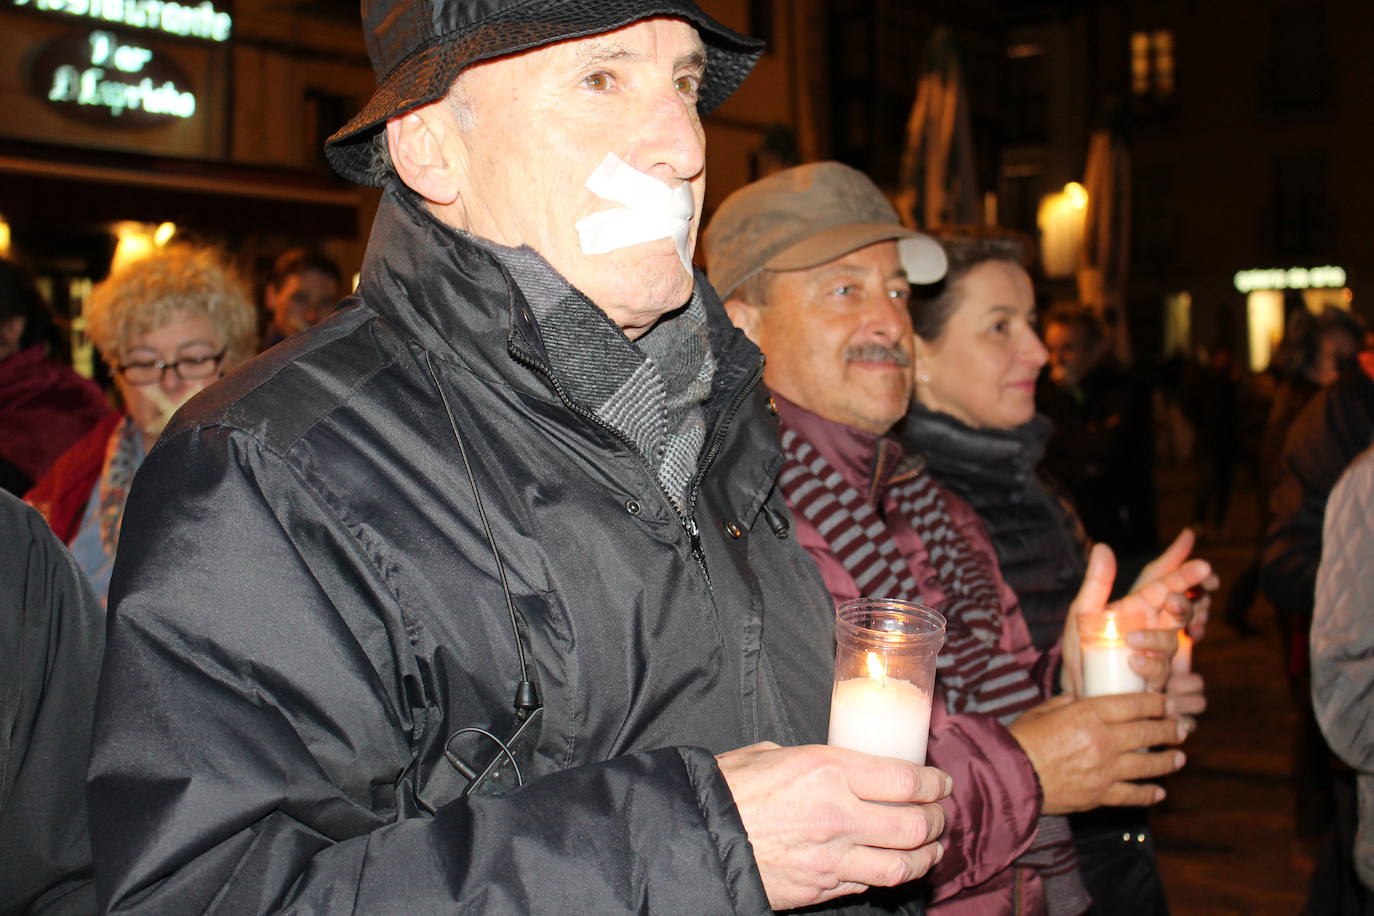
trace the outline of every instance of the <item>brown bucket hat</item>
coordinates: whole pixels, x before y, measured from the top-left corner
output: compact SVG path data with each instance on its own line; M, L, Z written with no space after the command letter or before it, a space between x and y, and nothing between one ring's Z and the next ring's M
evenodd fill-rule
M373 132L391 118L445 96L463 68L482 61L558 42L608 32L656 15L684 18L696 27L707 50L707 76L698 105L703 115L723 103L749 74L763 49L763 43L732 31L703 12L692 0L362 0L362 18L367 49L378 81L378 89L361 111L325 143L326 156L337 173L355 182L369 185L370 139Z
M903 226L893 207L869 178L857 170L837 162L817 162L780 171L734 191L719 205L702 238L709 280L722 299L728 298L742 282L764 270L785 271L812 268L879 241L895 240L907 278L913 284L931 284L946 275L947 258L940 244L930 237Z

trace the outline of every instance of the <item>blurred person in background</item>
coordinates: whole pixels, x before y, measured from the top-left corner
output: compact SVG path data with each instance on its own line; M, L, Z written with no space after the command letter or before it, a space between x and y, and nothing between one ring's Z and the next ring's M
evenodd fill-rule
M1258 592L1259 566L1262 540L1269 521L1269 498L1280 476L1280 458L1288 431L1296 417L1312 398L1337 380L1340 370L1361 347L1365 331L1359 319L1344 310L1329 306L1317 315L1303 307L1290 313L1284 338L1271 361L1271 370L1277 379L1258 443L1255 472L1260 523L1253 559L1229 590L1226 603L1226 622L1243 635L1254 631L1247 616Z
M1308 639L1313 615L1317 571L1323 551L1323 519L1331 490L1353 460L1374 441L1374 351L1364 350L1340 366L1336 381L1313 396L1293 421L1287 433L1269 503L1269 519L1260 556L1260 585L1276 612L1285 655L1285 667L1298 716L1298 726L1294 733L1293 782L1299 854L1315 857L1329 850L1334 808L1330 752L1322 736L1311 705L1311 677ZM1339 874L1342 868L1325 868L1320 862L1314 876L1313 900L1325 896L1318 879L1325 874Z
M1193 522L1201 538L1220 538L1224 536L1239 451L1241 428L1241 392L1231 351L1226 347L1217 347L1204 361L1192 366L1184 402L1195 430L1194 460L1197 476L1194 493Z
M22 496L72 444L111 410L99 386L75 373L66 362L67 342L58 321L34 284L32 277L14 262L0 258L0 488Z
M1032 280L1025 269L1026 247L1015 237L976 228L949 230L939 237L950 266L942 283L914 287L911 311L914 331L915 401L896 434L908 451L921 455L934 479L971 505L988 530L1004 579L1017 597L1034 645L1042 651L1055 645L1087 568L1090 543L1067 496L1038 469L1051 433L1050 420L1035 412L1035 385L1048 354L1038 335ZM1167 913L1167 905L1143 808L1103 808L1070 816L1081 873L1098 913ZM1197 715L1205 706L1201 677L1192 673L1172 675L1167 688L1183 715ZM1195 602L1194 636L1202 635L1209 598ZM1187 556L1193 536L1186 532L1172 546L1168 555ZM1163 558L1135 584L1140 587L1167 558Z
M1318 314L1305 309L1293 312L1288 321L1284 338L1276 354L1275 361L1280 378L1265 426L1261 444L1261 486L1265 494L1273 490L1279 475L1279 463L1287 432L1298 415L1313 397L1336 382L1342 369L1362 347L1365 329L1359 318L1340 308L1327 306Z
M287 338L318 323L334 311L343 292L342 276L337 265L320 251L309 248L292 248L277 257L263 292L263 301L268 320L261 347L263 351Z
M103 602L109 585L129 485L147 453L177 409L191 397L256 352L256 321L249 292L234 270L212 249L180 245L168 247L123 267L95 287L86 306L87 333L109 367L125 410L104 419L66 452L26 496L69 547Z
M1101 321L1085 307L1065 305L1050 310L1042 321L1044 342L1048 351L1049 369L1037 387L1036 404L1054 426L1044 459L1047 470L1067 488L1090 538L1111 544L1121 560L1124 582L1159 548L1153 475L1154 442L1152 397L1148 389L1111 358L1109 343Z

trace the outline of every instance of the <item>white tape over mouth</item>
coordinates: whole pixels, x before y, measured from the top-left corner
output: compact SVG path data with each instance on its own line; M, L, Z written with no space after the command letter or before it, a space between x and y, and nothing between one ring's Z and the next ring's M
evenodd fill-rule
M595 213L575 223L584 254L602 254L621 248L665 238L672 239L685 270L692 274L691 253L688 246L690 225L695 213L695 202L689 183L684 182L672 189L609 152L585 183L586 187L599 197L622 205L623 209L613 208Z

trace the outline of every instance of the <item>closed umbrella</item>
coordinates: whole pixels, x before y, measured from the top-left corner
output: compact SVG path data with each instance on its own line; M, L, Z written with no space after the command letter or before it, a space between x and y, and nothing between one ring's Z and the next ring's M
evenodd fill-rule
M1126 292L1129 264L1131 208L1131 175L1129 151L1123 139L1111 130L1099 129L1090 136L1084 182L1088 195L1088 201L1077 278L1079 297L1083 304L1109 318L1108 325L1112 332L1114 353L1120 362L1129 364L1131 351L1126 314Z
M955 37L949 29L942 27L934 30L926 50L918 80L916 96L909 116L899 178L898 209L908 224L930 230L947 225L978 223L981 215L967 93Z

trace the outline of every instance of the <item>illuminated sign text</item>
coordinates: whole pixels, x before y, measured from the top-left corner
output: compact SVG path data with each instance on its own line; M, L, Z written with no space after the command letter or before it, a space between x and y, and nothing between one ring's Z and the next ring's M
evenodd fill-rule
M217 10L209 0L192 5L164 0L13 0L14 6L78 17L92 18L125 27L154 30L177 36L221 42L228 40L232 26L232 17L227 13Z
M1287 269L1258 269L1237 271L1233 278L1234 287L1240 292L1247 293L1257 290L1270 290L1326 288L1340 288L1346 285L1346 271L1340 266L1323 266L1310 268L1295 267Z
M170 63L156 59L152 50L128 42L111 32L97 29L86 37L72 36L51 42L37 58L33 82L49 101L64 112L106 125L127 123L131 126L142 126L193 117L198 106L195 94L181 87L186 83L184 76Z

